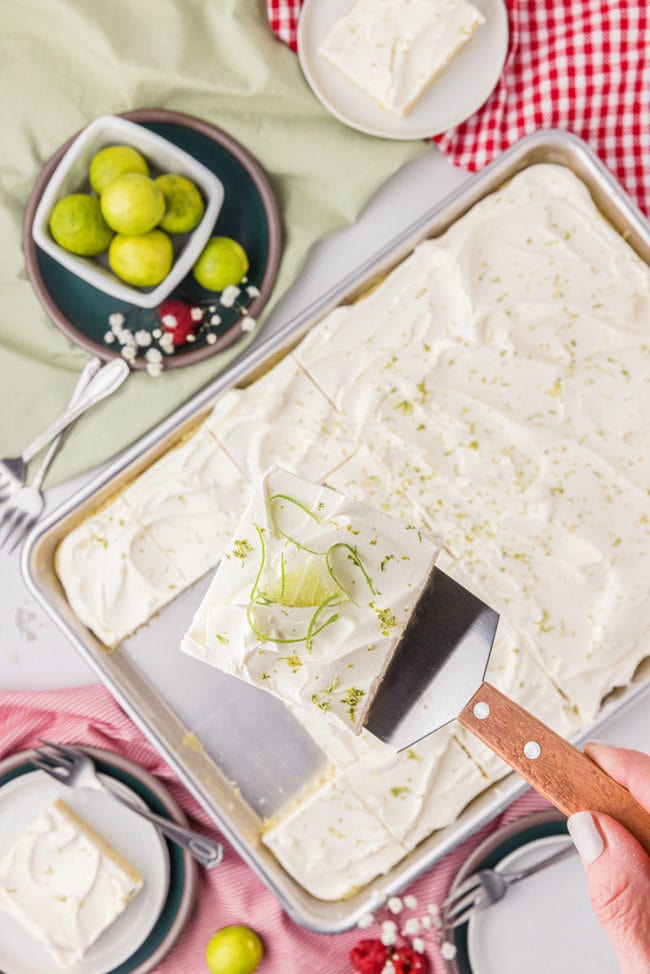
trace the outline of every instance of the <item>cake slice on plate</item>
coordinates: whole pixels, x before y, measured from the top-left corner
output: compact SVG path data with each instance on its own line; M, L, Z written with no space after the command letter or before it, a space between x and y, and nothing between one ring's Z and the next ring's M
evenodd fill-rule
M405 117L423 93L485 20L480 12L466 0L359 0L346 15L337 21L318 49L320 54L346 77L374 99L386 110Z
M57 965L68 969L79 960L99 937L123 912L130 901L143 886L143 879L134 868L83 820L61 800L57 800L36 819L0 857L0 908L19 921L27 931L47 946Z
M308 707L358 733L375 691L431 571L439 549L439 541L421 533L413 524L405 523L325 487L274 467L263 476L180 647L186 652L290 702Z

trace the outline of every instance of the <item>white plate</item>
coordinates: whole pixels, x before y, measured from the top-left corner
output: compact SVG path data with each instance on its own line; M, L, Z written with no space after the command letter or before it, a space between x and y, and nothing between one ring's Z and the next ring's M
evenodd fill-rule
M154 827L127 809L98 792L68 788L39 770L17 777L0 788L0 851L8 848L40 813L45 808L59 797L83 818L139 871L144 880L144 886L117 920L102 934L83 959L67 970L67 974L106 974L129 958L145 940L159 916L167 896L169 881L169 857L165 843ZM27 933L19 922L0 911L0 969L7 974L62 974L46 947ZM100 775L122 794L140 805L145 805L136 794L116 779Z
M335 23L352 8L355 0L305 0L298 25L298 53L302 69L311 88L325 107L344 123L367 134L399 140L424 138L445 132L471 116L486 101L499 80L508 49L508 28L507 13L503 0L472 0L486 19L468 42L421 97L405 119L387 112L318 54L318 47Z
M592 912L588 896L586 876L577 854L556 863L512 887L505 898L484 911L475 913L468 924L467 941L472 974L556 974L573 974L590 971L599 974L618 974L619 968L612 948ZM551 855L572 841L565 835L555 835L535 840L515 849L496 866L497 871L510 871L525 867Z

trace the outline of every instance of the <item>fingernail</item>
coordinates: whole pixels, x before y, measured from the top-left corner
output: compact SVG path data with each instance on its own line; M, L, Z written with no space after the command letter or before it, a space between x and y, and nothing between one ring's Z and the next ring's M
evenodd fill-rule
M620 745L616 744L606 741L595 739L589 739L585 744L585 748L591 746L591 745L607 747L614 749L619 749Z
M567 822L568 831L575 845L579 855L584 865L588 866L600 856L604 849L604 841L590 812L584 811L572 815Z

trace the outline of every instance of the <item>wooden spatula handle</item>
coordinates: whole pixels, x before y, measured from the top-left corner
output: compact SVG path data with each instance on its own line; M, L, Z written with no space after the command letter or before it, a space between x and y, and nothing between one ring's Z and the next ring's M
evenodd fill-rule
M531 786L567 816L580 811L598 811L608 814L626 827L650 854L650 815L636 802L627 789L616 782L588 757L490 684L483 683L458 717L461 723L523 777Z

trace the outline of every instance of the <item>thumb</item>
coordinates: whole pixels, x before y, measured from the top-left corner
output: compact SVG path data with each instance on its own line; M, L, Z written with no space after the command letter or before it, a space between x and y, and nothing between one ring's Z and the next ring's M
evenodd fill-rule
M607 934L617 954L622 974L646 974L650 969L650 916L647 905L650 894L650 858L636 839L619 823L603 813L579 812L568 820L569 831L586 868L591 902L595 915ZM647 808L650 803L650 757L640 753L598 745L587 745L588 755L604 768L610 776L628 788L640 804Z

